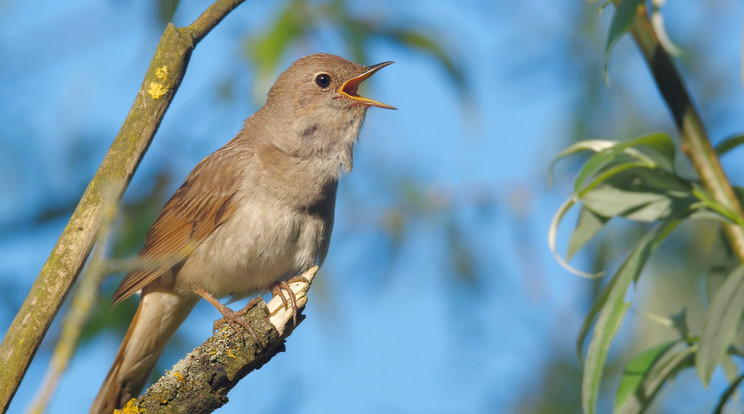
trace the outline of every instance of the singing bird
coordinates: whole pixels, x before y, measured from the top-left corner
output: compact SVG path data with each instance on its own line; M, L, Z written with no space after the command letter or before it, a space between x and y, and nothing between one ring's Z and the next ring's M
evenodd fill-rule
M360 96L358 90L360 83L391 62L362 66L332 54L313 54L297 60L277 78L269 92L264 106L247 119L236 137L200 162L165 205L147 234L139 256L145 260L176 260L166 266L157 266L128 273L112 297L115 304L141 291L140 303L108 374L91 408L90 413L110 413L138 395L168 340L200 299L204 298L217 307L231 325L242 320L216 298L240 299L272 289L313 266L322 264L327 254L333 224L337 186L340 176L351 171L353 148L369 107L397 109L389 105Z

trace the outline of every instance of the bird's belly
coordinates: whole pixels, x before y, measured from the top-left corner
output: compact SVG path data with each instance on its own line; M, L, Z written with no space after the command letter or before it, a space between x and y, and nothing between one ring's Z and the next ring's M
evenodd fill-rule
M176 287L180 290L191 290L198 285L216 297L231 297L238 299L266 290L275 282L285 280L322 261L326 253L332 224L314 216L277 205L267 208L266 203L260 206L247 202L235 212L232 218L217 229L194 251L176 276Z

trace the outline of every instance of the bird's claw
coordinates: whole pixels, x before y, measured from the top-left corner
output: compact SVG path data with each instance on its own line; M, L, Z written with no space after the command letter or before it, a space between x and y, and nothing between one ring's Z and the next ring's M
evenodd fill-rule
M289 305L286 298L283 293L282 290L286 291L289 297L291 302L292 316L294 326L298 325L297 324L297 311L298 309L296 301L296 297L294 291L289 287L289 283L297 281L304 281L308 283L307 279L301 276L298 276L291 278L287 281L283 281L274 283L270 288L270 290L273 296L278 296L280 297L285 308Z

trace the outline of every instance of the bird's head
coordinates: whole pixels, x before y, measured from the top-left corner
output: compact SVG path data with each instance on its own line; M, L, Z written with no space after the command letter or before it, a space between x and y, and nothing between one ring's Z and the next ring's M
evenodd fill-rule
M397 109L392 106L381 102L360 96L358 90L361 83L370 77L380 69L394 63L390 61L368 66L362 66L338 56L330 54L320 53L307 56L297 60L278 77L268 96L267 105L276 106L291 106L299 117L305 116L310 112L326 109L331 110L355 110L362 112L372 106L388 109Z
M291 133L277 138L275 144L287 152L299 156L315 156L326 157L332 162L338 161L342 169L349 171L351 167L351 153L368 108L373 106L388 109L397 109L390 105L359 95L358 90L361 83L382 68L393 63L389 61L369 66L362 66L338 56L330 54L313 54L297 60L279 76L269 92L264 110L268 112L277 123L282 123L282 131L291 131Z

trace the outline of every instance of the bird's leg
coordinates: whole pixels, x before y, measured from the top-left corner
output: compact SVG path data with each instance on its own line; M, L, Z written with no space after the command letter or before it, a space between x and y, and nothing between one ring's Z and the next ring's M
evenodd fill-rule
M258 345L260 348L261 344L259 339L248 322L241 317L246 313L252 304L256 304L253 300L245 308L237 313L232 310L220 302L204 289L200 288L195 288L196 292L215 307L216 307L223 316L223 318L216 320L213 326L213 333L222 323L226 322L234 331L238 333L245 342L245 339L242 334L237 325L243 326L250 334Z
M271 285L270 290L273 296L279 296L283 303L286 309L288 305L286 298L281 290L285 290L287 292L291 302L293 317L293 323L296 327L297 323L297 310L296 297L294 293L291 289L286 281L275 282L275 283Z
M263 300L263 299L260 295L255 297L248 302L245 307L240 310L236 312L237 315L242 316L246 314L250 309L258 303L258 301Z

